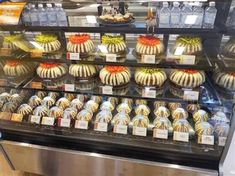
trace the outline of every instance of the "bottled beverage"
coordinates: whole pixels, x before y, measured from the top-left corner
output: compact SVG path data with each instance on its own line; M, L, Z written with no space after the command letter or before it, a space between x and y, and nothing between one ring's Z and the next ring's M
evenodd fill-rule
M49 27L50 26L57 26L57 16L56 11L53 7L52 9L52 4L47 4L47 9L46 10L48 22Z
M167 28L170 27L170 9L168 8L168 4L167 2L163 2L163 6L160 11L159 22L159 27L163 28Z
M38 7L38 14L40 26L47 26L48 24L47 14L45 9L43 8L43 4L39 4Z
M217 9L215 7L215 2L210 2L208 7L205 9L205 13L204 18L203 28L214 28L214 24L217 12Z
M34 4L32 4L30 12L30 18L32 27L33 26L39 26L39 23L38 12Z
M62 4L56 4L57 23L59 26L67 26L68 25L67 20L66 13L62 7Z
M192 24L191 22L192 22L190 19L191 16L192 18L192 9L190 4L188 3L184 3L184 5L181 11L181 27L186 28L190 28Z
M27 5L26 5L22 14L22 19L23 23L27 26L31 25L30 14L30 4L29 4Z
M201 3L197 3L199 4L193 8L193 14L195 18L195 21L193 25L192 23L192 28L201 28L202 26L204 14L204 8L203 10L202 5Z
M235 27L235 7L234 7L230 15L230 18L229 23L230 27Z
M180 7L178 6L181 5L177 2L173 2L173 8L171 10L171 14L170 23L171 27L175 28L179 28L180 27L181 11Z

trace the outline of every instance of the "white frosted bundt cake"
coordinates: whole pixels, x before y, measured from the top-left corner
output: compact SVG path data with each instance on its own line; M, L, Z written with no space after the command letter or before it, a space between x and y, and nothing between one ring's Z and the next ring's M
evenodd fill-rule
M213 78L215 82L215 83L224 88L229 89L234 91L235 89L235 72L215 72Z
M84 79L90 78L94 76L98 73L97 67L93 65L81 64L71 64L69 68L69 74L77 78Z
M37 69L37 75L41 78L45 78L49 79L62 77L62 76L66 74L67 70L67 68L64 64L54 63L41 63Z

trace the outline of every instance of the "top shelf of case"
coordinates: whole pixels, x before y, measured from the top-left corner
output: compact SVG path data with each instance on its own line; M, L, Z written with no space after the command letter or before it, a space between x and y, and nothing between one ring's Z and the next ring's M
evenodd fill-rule
M144 23L137 23L132 25L120 27L115 27L99 26L97 25L93 27L92 26L76 27L70 27L50 26L34 26L14 25L10 25L0 26L0 31L28 31L30 32L51 31L76 32L98 33L123 33L136 34L147 33L147 29ZM198 34L210 36L210 35L214 35L219 31L216 29L209 29L179 28L155 28L155 32L153 33L160 34Z

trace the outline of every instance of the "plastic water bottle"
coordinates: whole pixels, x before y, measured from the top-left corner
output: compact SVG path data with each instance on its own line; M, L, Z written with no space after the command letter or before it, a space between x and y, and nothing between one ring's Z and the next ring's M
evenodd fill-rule
M184 28L190 28L192 24L192 21L190 20L190 16L191 18L193 13L192 10L191 5L188 3L184 3L184 5L181 12L181 26Z
M170 11L168 7L168 2L163 2L163 6L161 10L160 9L159 23L159 27L163 28L167 28L170 27Z
M193 14L195 18L195 22L196 23L192 24L192 28L201 28L203 23L204 11L203 7L202 9L202 4L200 3L199 2L197 7L196 5L193 9Z
M62 7L62 4L56 4L57 23L59 26L68 26L67 17L66 18L66 13Z
M23 23L27 26L31 25L30 14L30 9L31 11L30 7L31 7L29 3L28 5L26 5L22 14L22 19Z
M173 8L171 10L171 16L170 21L171 27L175 28L179 28L180 27L181 11L180 7L178 6L181 5L177 2L173 2Z
M39 26L39 23L38 12L34 4L31 5L30 15L31 25L34 26Z
M203 28L214 28L214 23L216 18L217 10L215 6L215 2L210 2L208 7L205 9L205 13L204 18Z
M43 4L39 4L38 7L38 14L40 26L47 26L48 24L48 20L46 11L43 7Z
M46 10L48 22L49 27L50 26L57 26L57 17L56 10L52 8L52 4L47 4L47 8Z

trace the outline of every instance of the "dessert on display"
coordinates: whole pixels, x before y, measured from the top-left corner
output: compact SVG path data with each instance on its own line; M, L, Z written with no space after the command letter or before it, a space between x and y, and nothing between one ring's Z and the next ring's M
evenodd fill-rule
M86 121L90 121L92 119L93 115L94 114L90 111L86 109L81 110L77 115L76 118L77 120Z
M170 112L166 107L162 106L160 106L160 107L154 110L154 115L155 113L156 118L168 118L170 116Z
M167 77L166 73L162 70L154 68L137 68L135 72L135 80L137 84L144 86L152 86L161 87L164 83L166 81Z
M187 105L187 109L190 113L194 113L194 112L199 110L200 109L200 105L198 104L189 104Z
M194 112L193 115L193 119L195 123L204 121L208 121L209 117L209 115L205 110L199 109L199 110Z
M2 112L11 112L11 113L15 112L18 106L16 103L8 102L7 102L3 105L2 110Z
M172 114L172 118L175 122L175 120L183 119L187 119L188 117L188 112L186 111L182 108L178 108L174 110L173 110Z
M93 113L94 113L98 110L99 104L97 103L93 100L90 100L86 102L84 106L85 109L89 110Z
M109 101L105 101L101 104L100 109L101 110L108 110L112 112L115 108L113 104Z
M63 110L69 107L70 106L70 102L67 98L63 97L61 97L61 98L57 100L56 105L57 106L62 108Z
M11 96L9 93L5 92L4 92L0 94L0 99L4 101L4 102L9 101L9 100Z
M42 101L40 97L39 99L39 97L35 95L31 97L28 102L29 106L32 106L30 107L35 108L37 106L41 105Z
M17 112L18 114L22 114L23 116L27 116L31 114L33 110L32 107L27 104L23 104L18 108Z
M69 41L67 45L67 51L70 52L75 53L86 54L91 53L94 49L95 48L94 44L91 39L90 35L86 34L75 34L77 35L73 35L69 36Z
M97 66L85 64L71 64L69 67L69 74L79 79L88 79L93 77L97 75L98 74L98 70Z
M171 126L171 125L170 121L166 118L155 118L154 122L153 123L155 129L168 130Z
M201 122L197 124L196 123L195 128L196 133L198 136L198 141L199 143L202 142L202 135L206 135L210 136L213 135L214 130L211 124L207 122Z
M182 87L189 88L193 88L198 87L204 83L205 81L205 73L203 71L191 70L174 70L170 75L170 81L174 83L176 85Z
M215 135L216 133L217 137L227 137L228 136L230 127L229 124L225 123L217 123L214 127Z
M59 41L57 36L53 34L40 34L35 37L35 41L40 45L40 48L36 48L43 51L42 52L48 53L58 51L61 47L61 43Z
M190 125L188 121L184 119L180 119L176 121L173 123L173 130L177 132L181 132L188 133L190 129Z
M49 111L48 107L44 106L45 105L42 105L38 106L34 109L33 114L33 115L37 116L44 117L49 115Z
M68 99L69 101L73 101L71 100L75 99L76 95L75 97L75 94L69 93L64 93L64 97Z
M188 36L181 36L177 37L175 45L173 47L173 54L177 54L178 55L178 54L174 52L180 47L180 48L184 48L182 52L179 55L196 55L201 54L203 48L202 46L202 42L200 37L190 36L186 35Z
M96 116L95 121L97 123L107 123L111 122L112 118L112 113L110 111L106 110L104 110L100 111Z
M162 106L166 106L167 105L165 101L155 101L154 104L154 108L156 109Z
M7 60L3 68L4 74L8 76L17 77L27 76L28 74L32 74L34 70L34 65L32 63L24 62L17 60Z
M106 46L108 53L122 54L122 53L126 52L127 47L125 43L124 39L122 35L110 36L112 35L103 35L101 39L102 45Z
M34 94L37 96L41 99L42 99L47 96L47 92L43 91L38 91ZM50 96L49 93L48 96Z
M69 107L71 108L66 108L64 111L62 118L67 119L75 119L75 118L77 114L77 110L74 108Z
M99 104L100 102L101 104L102 98L101 96L93 96L92 95L91 100L93 100L97 103Z
M128 114L132 111L132 109L129 105L128 103L122 103L118 105L117 108L117 110L120 114L120 112L124 112Z
M133 102L133 99L129 98L122 98L121 101L122 103L126 103L130 105L128 106L132 106Z
M146 35L147 36L140 35L137 40L136 51L138 55L161 55L164 51L164 46L160 39L154 36Z
M63 109L60 107L54 106L50 108L49 111L49 116L54 118L57 119L62 117L63 115Z
M60 97L60 93L56 92L49 92L48 95L49 96L53 98L55 100L59 98Z
M12 34L14 35L4 36L3 45L2 43L2 48L6 48L12 50L16 50L19 48L14 44L13 43L13 42L22 38L22 35L20 34Z
M235 40L232 36L226 44L225 42L225 44L222 51L225 56L231 57L235 56Z
M139 127L148 128L149 122L149 120L147 116L141 115L137 115L132 119L133 127Z
M228 89L234 91L235 91L235 72L218 72L218 71L214 73L213 77L216 84L226 89Z
M67 73L67 66L65 64L53 63L40 63L39 68L38 66L36 73L37 71L37 75L41 78L46 79L44 78L48 79L52 79L59 78L63 76Z
M143 99L137 99L135 102L136 107L137 106L143 104L143 105L147 105L147 101Z
M108 97L107 100L108 101L112 103L114 107L115 106L117 105L119 101L118 98L114 97Z
M41 104L46 106L49 107L53 106L55 104L55 100L50 96L46 96L48 97L44 97Z
M219 123L229 123L230 121L230 120L227 116L223 111L217 111L211 118L211 119L214 124Z
M79 111L82 109L84 104L80 99L76 98L77 99L73 99L71 102L70 107L77 109Z
M114 125L123 125L128 126L128 125L130 122L130 118L128 114L126 113L120 112L118 113L114 116L113 121Z
M138 105L135 109L136 116L137 115L141 115L148 116L150 113L150 108L146 105L140 104L142 105Z
M168 109L169 107L170 111L173 111L177 109L177 108L181 108L182 107L181 103L169 102L168 105Z
M102 83L107 85L116 86L120 86L125 85L130 82L131 74L131 73L128 67L120 66L106 66L101 70L99 75Z
M18 94L12 94L9 100L9 101L14 103L19 104L23 101L23 98Z

